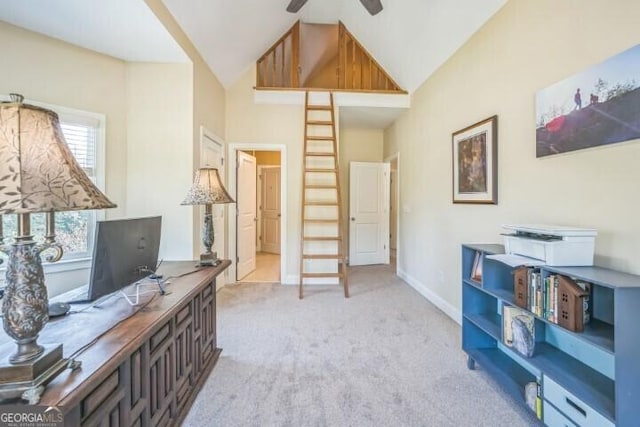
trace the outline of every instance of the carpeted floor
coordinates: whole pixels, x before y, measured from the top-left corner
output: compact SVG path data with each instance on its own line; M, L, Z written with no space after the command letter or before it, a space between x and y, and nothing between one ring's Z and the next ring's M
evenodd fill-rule
M304 300L297 299L297 287L274 284L240 284L227 286L218 293L218 345L223 348L221 358L202 389L185 421L184 426L457 426L530 426L537 423L528 411L513 403L479 367L474 372L466 369L466 357L460 348L460 327L411 288L393 275L388 265L350 268L351 298L344 300L341 287L334 286L307 286Z

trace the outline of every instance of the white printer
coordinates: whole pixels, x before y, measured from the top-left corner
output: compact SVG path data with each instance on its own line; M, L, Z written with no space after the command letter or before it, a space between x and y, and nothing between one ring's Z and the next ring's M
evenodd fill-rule
M502 225L508 232L504 234L505 250L506 254L518 255L542 261L549 266L593 266L596 230L552 225L528 224L521 225Z

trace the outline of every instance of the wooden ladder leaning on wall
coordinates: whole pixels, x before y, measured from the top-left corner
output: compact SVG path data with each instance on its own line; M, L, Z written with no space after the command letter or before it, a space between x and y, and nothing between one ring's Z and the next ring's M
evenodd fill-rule
M332 92L325 92L328 96L328 103L310 103L309 90L305 94L305 129L304 133L301 224L299 298L303 299L303 287L305 279L320 278L337 278L342 281L345 298L349 297L348 282L340 184L334 105ZM338 263L337 273L333 261Z

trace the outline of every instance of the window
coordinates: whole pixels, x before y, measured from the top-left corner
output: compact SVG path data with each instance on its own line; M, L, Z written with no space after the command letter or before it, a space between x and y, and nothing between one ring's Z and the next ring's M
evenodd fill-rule
M104 157L102 150L104 135L104 116L99 114L78 111L31 101L24 102L58 112L61 127L67 143L74 156L87 175L99 188L103 188L103 172L101 161ZM64 253L63 259L70 260L88 258L92 255L94 229L96 221L104 216L100 211L77 211L57 212L55 215L56 241L62 245ZM45 231L45 214L31 214L31 230L36 241L42 241ZM4 238L13 238L16 233L16 215L3 215Z

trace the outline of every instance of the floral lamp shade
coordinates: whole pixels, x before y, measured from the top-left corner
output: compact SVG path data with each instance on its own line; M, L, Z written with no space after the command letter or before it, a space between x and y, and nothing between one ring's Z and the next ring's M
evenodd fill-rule
M217 168L201 168L196 172L193 184L181 205L199 205L216 204L235 203L222 184L218 172Z
M86 175L67 146L60 126L57 114L49 110L30 105L23 104L19 98L16 102L0 103L0 183L0 214L13 214L111 208L116 207L92 182Z

